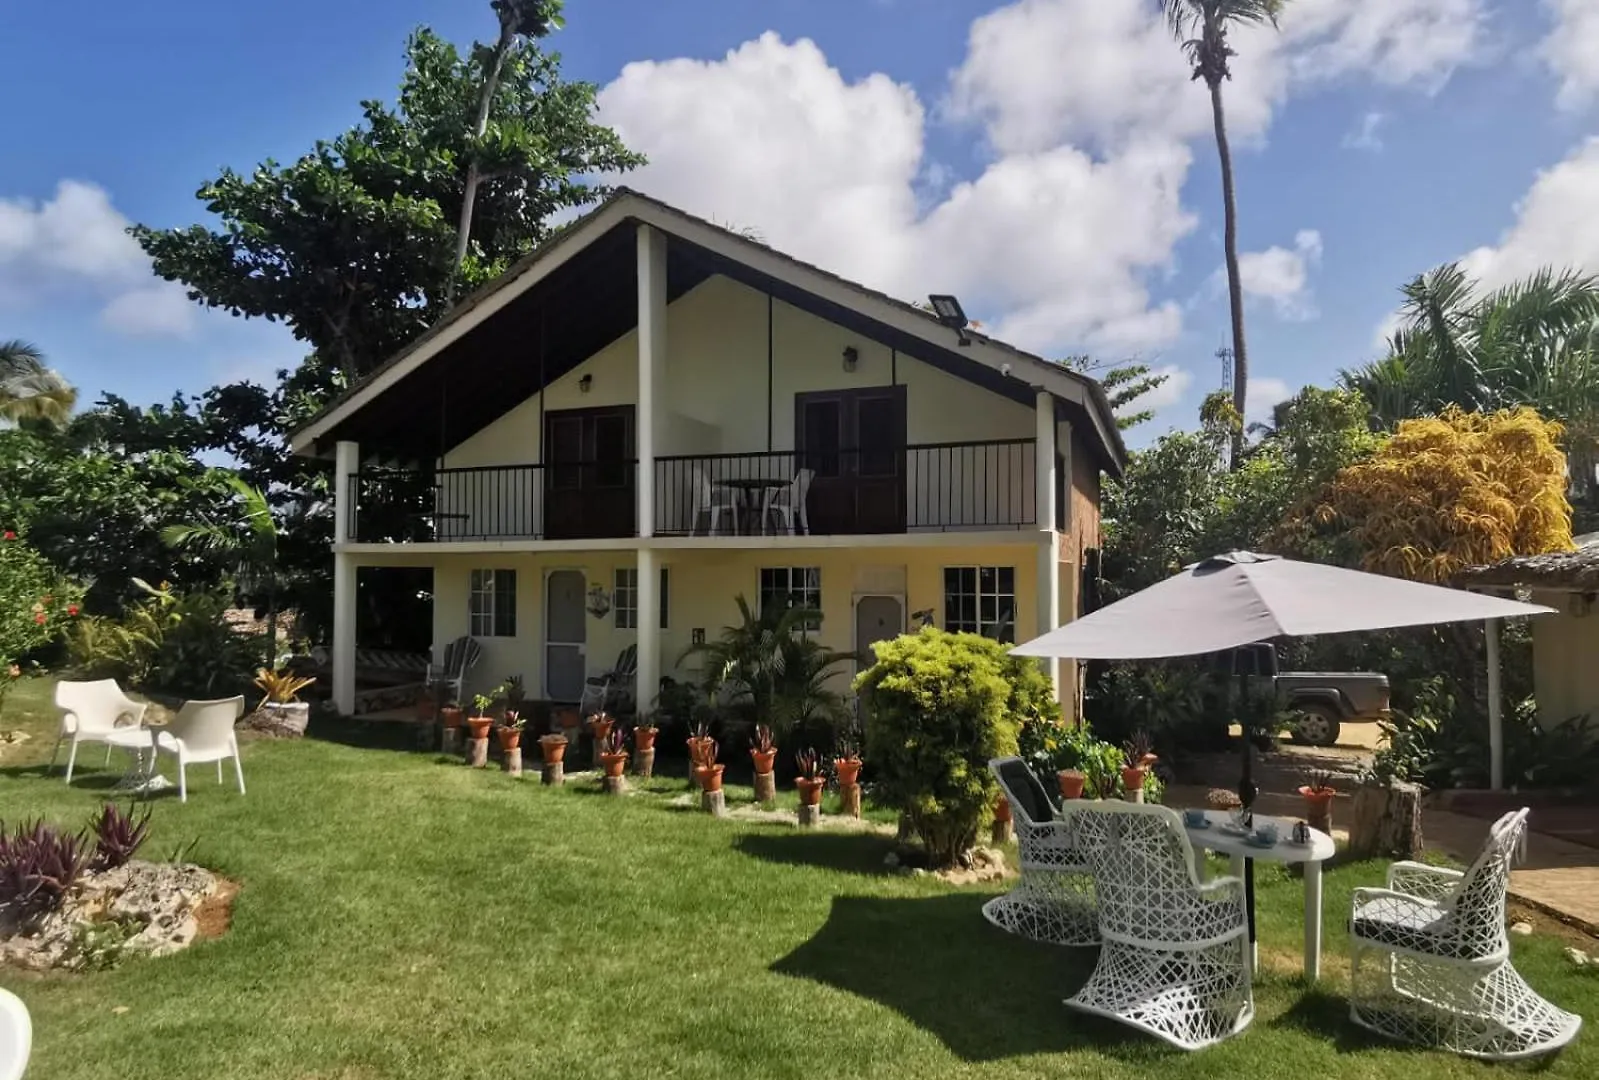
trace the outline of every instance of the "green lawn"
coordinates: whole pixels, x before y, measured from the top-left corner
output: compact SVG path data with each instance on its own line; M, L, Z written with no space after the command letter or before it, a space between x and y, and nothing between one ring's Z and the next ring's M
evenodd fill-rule
M987 926L978 909L991 892L883 873L884 839L714 820L652 796L616 801L575 785L559 791L415 754L310 741L250 743L244 759L250 794L242 798L195 768L189 805L159 799L152 847L159 853L196 837L195 859L243 882L231 933L168 959L131 961L111 972L37 979L3 971L0 981L24 996L36 1020L33 1078L314 1077L678 1077L717 1080L751 1077L1137 1077L1404 1077L1502 1076L1504 1069L1373 1042L1346 1023L1343 917L1352 887L1379 881L1379 866L1342 867L1327 876L1327 978L1314 992L1298 980L1300 883L1270 870L1261 873L1262 955L1255 1024L1239 1039L1187 1056L1130 1030L1070 1013L1061 1004L1085 975L1091 956L1015 940ZM41 812L75 824L86 819L112 775L91 766L71 789L38 771L51 739L38 737L0 762L0 818ZM1599 1014L1599 979L1575 973L1552 937L1516 941L1518 966L1540 991L1591 1018ZM0 727L53 731L44 683L29 684L13 697ZM1599 1076L1599 1036L1588 1030L1545 1076Z

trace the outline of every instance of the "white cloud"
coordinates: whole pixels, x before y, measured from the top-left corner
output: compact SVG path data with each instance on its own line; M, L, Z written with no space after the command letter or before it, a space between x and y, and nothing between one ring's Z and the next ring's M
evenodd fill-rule
M111 329L130 336L149 337L188 337L193 331L199 307L189 300L183 287L174 283L162 282L122 293L105 306L101 313L101 321Z
M1385 147L1380 132L1388 118L1386 113L1376 110L1365 112L1356 126L1343 137L1342 146L1346 149L1379 152Z
M1482 57L1487 16L1485 0L1295 0L1286 7L1282 20L1284 43L1292 53L1291 66L1295 78L1324 79L1361 73L1388 85L1419 85L1432 91L1441 87L1458 67Z
M1239 257L1240 276L1245 294L1270 301L1280 316L1290 319L1308 319L1316 314L1309 284L1310 270L1320 262L1323 252L1323 243L1319 231L1307 229L1296 233L1293 249L1275 246L1264 251L1242 253ZM1224 271L1218 271L1217 282L1219 287L1225 288Z
M1557 102L1563 108L1575 110L1590 105L1599 94L1599 6L1592 0L1542 0L1554 23L1554 28L1541 45L1541 56L1560 80Z
M1483 246L1465 256L1461 263L1466 272L1490 288L1500 286L1548 266L1599 272L1599 136L1582 143L1564 161L1542 172L1516 208L1516 221L1495 246Z
M192 326L195 308L178 287L155 281L146 254L127 232L129 220L113 207L109 195L97 185L71 179L60 181L52 198L42 201L0 198L0 303L36 303L41 296L63 291L82 292L106 302L101 319L115 331L148 336L185 335Z
M1136 399L1126 407L1132 411L1153 410L1160 411L1176 405L1183 400L1194 381L1193 373L1175 365L1165 365L1151 370L1153 376L1164 376L1166 381L1159 386Z
M1252 376L1249 380L1246 392L1246 422L1251 423L1263 423L1271 421L1274 406L1289 399L1294 393L1286 382L1280 378Z

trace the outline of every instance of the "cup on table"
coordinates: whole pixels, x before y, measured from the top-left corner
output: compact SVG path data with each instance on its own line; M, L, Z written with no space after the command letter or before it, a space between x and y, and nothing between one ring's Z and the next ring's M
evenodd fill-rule
M1279 838L1279 830L1277 824L1272 822L1268 822L1259 824L1255 831L1255 838L1260 844L1273 845L1277 843Z
M1207 818L1206 812L1201 809L1194 809L1190 808L1183 811L1183 818L1185 826L1192 828L1202 827L1206 824Z

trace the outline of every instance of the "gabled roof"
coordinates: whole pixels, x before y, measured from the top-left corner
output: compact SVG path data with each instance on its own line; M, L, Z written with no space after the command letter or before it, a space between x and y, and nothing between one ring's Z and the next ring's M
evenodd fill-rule
M990 390L1029 403L1040 389L1056 397L1058 413L1072 420L1105 470L1119 476L1127 454L1107 398L1098 381L968 328L965 346L928 311L773 249L767 245L632 190L620 187L589 213L562 228L496 279L463 299L427 331L290 434L295 453L314 453L361 428L360 415L371 408L393 410L403 397L436 401L459 382L437 373L422 379L414 394L401 395L401 384L423 373L430 361L452 349L501 311L541 288L551 292L538 303L541 386L561 374L559 360L544 369L546 311L557 311L566 352L582 359L631 329L637 318L632 268L634 226L646 223L669 237L669 301L715 273L727 275L827 319L858 328L866 335ZM497 399L504 413L506 397L523 389L493 377L470 387ZM562 272L585 276L583 288L562 290L554 284ZM613 281L597 291L596 280L616 277L623 258L629 263L624 289Z

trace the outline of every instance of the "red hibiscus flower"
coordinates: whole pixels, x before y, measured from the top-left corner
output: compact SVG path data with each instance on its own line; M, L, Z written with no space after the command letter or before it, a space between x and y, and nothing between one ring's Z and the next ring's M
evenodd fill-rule
M43 611L35 612L34 619L35 623L39 625L45 624L47 620L47 616Z
M78 615L80 610L78 605L75 603L69 603L66 610L68 615L74 617Z
M7 529L3 534L3 539L7 541L16 540L16 532Z

